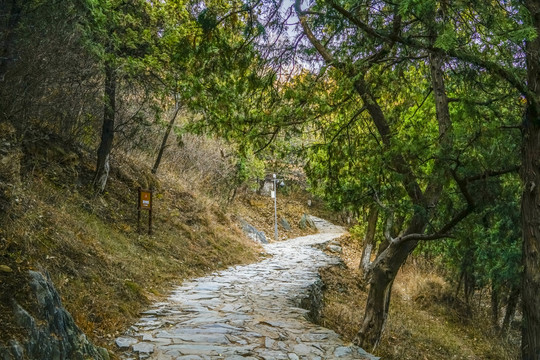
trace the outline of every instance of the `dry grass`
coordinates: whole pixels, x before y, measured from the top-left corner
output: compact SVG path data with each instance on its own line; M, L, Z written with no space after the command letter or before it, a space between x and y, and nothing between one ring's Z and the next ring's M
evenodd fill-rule
M16 254L29 266L48 271L62 296L67 308L72 312L79 326L102 343L124 329L153 298L167 295L167 289L185 278L199 275L234 264L256 261L260 249L246 238L222 208L211 205L197 194L185 192L181 187L167 182L152 185L157 187L154 216L154 234L137 234L136 211L137 186L148 186L145 179L150 177L131 163L134 171L114 175L109 183L108 192L101 197L94 197L88 188L65 185L68 180L59 168L54 170L55 175L35 172L22 197L20 208L12 214L14 220L9 227L10 255ZM147 213L143 213L143 228L146 229ZM137 170L145 176L137 178Z
M24 336L13 322L8 298L13 294L24 305L28 294L24 286L26 270L31 268L49 272L67 309L71 312L78 326L96 343L114 350L113 339L137 319L140 312L152 302L166 296L172 287L185 279L209 273L232 265L254 262L262 256L262 248L244 235L239 226L237 213L270 236L268 219L269 199L241 192L232 206L227 205L228 194L218 194L225 187L229 164L219 165L220 146L199 140L196 154L191 150L191 158L200 161L206 157L211 160L186 169L181 168L185 162L165 162L156 177L149 170L152 159L141 153L116 153L106 193L96 198L92 190L93 162L90 156L59 142L48 141L27 149L23 165L24 181L15 205L0 230L0 265L8 265L14 272L0 274L0 290L2 294L0 310L0 344L15 336ZM136 200L138 186L155 189L153 235L139 234L137 230ZM307 232L298 230L297 222L304 211L302 194L288 201L283 200L280 212L294 227L289 236ZM147 213L142 212L142 228L146 230Z
M479 311L469 312L467 308L454 299L452 290L444 279L436 272L423 264L420 260L405 265L398 275L394 283L390 313L382 338L374 354L386 359L518 359L518 347L501 338L492 331L488 319ZM321 322L342 335L347 340L352 341L360 326L367 295L364 287L359 280L358 265L361 248L358 244L351 243L350 238L343 238L344 250L343 258L346 265L342 267L335 267L324 270L321 275L327 286L325 294L325 305Z

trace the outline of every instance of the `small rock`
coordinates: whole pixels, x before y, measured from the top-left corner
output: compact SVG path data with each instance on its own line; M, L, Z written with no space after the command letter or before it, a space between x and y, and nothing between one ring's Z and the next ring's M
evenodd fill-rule
M337 347L334 352L334 355L337 357L341 357L349 355L353 352L352 351L350 347L340 346L342 347Z
M311 354L312 353L312 349L311 347L304 344L298 344L294 346L293 351L297 354L304 355L302 356L307 356Z
M332 252L341 254L342 252L343 251L341 246L335 245L330 245L326 248L328 248L328 250Z
M268 337L266 337L265 340L265 346L266 348L271 349L274 345L276 341Z
M264 244L268 244L268 241L264 233L265 232L259 231L254 227L242 219L240 219L240 223L244 232L252 239L257 242Z
M299 359L298 355L297 355L293 353L289 353L288 356L289 359L292 360L299 360Z
M154 352L154 345L146 343L138 343L133 345L133 351L141 354L145 353L148 354Z
M299 222L299 226L301 229L305 229L309 227L312 228L316 228L316 226L314 222L309 215L308 215L304 213L301 218Z
M132 345L138 342L137 341L137 340L133 338L129 337L120 337L115 340L116 345L120 348L128 348Z

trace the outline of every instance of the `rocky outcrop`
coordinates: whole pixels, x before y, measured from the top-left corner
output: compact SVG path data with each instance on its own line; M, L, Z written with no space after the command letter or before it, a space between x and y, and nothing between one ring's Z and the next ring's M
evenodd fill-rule
M311 228L315 229L316 228L315 224L309 215L305 214L303 214L299 222L299 227L302 229Z
M292 229L290 225L286 219L282 217L282 218L279 219L279 225L286 231L290 231Z
M242 219L240 219L240 223L243 230L250 238L259 243L263 244L267 244L269 243L264 233L264 232L258 230L253 226L246 221Z
M15 321L22 331L24 338L13 339L7 344L0 345L0 359L4 360L35 359L64 360L84 360L88 359L105 360L110 359L107 350L93 345L76 325L72 317L62 305L59 295L49 277L35 271L29 271L30 299L22 306L16 300L12 299L13 310Z

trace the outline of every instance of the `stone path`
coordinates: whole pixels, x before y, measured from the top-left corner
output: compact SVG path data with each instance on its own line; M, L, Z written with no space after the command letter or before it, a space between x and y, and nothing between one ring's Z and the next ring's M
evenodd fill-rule
M259 263L236 267L185 283L176 289L166 302L156 304L123 336L115 340L122 350L121 359L182 359L189 360L210 359L247 360L262 359L378 359L356 346L344 343L335 332L311 323L306 318L310 311L300 308L301 304L308 305L318 292L310 291L320 286L317 268L337 263L338 259L327 255L312 246L326 243L343 234L343 229L321 219L311 217L321 233L263 246L272 257Z

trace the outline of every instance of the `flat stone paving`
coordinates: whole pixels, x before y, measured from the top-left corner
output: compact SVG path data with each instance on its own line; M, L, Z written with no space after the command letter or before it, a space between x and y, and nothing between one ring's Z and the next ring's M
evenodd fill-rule
M341 235L344 231L341 227L335 226L324 220L312 217L320 233L265 245L265 249L272 257L255 264L235 267L187 282L176 288L166 302L157 303L143 315L137 323L123 336L115 340L121 351L120 359L183 359L187 360L214 359L242 360L249 359L290 359L378 359L356 346L344 343L335 332L309 322L306 318L307 310L300 308L300 302L309 296L310 289L319 279L318 268L338 263L338 258L332 257L317 249L312 245L324 244Z

